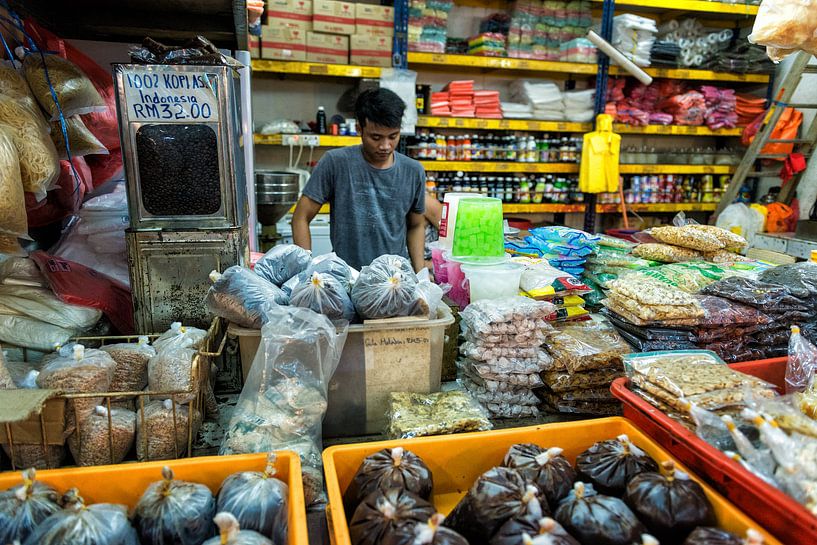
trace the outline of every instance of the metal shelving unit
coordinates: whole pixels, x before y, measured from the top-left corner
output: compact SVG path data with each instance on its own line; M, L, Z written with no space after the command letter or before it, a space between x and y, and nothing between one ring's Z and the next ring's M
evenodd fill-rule
M420 161L426 171L450 171L498 173L578 173L579 165L575 163L534 163L500 162L468 161Z
M565 73L575 75L593 75L597 73L597 68L596 64L549 61L468 55L409 52L408 57L409 67L455 67L459 69L484 69L557 73Z
M592 123L579 123L533 120L465 118L451 117L439 117L424 115L420 115L416 126L424 128L444 128L490 130L511 130L537 132L587 132L592 129Z
M321 135L308 134L290 135L270 135L254 134L253 142L258 145L283 146L287 146L291 145L296 146L329 147L343 147L361 144L361 138L357 136L343 136Z

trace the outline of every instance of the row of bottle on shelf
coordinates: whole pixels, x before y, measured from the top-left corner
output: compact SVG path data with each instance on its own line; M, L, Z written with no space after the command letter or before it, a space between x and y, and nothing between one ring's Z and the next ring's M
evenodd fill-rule
M583 194L578 191L578 179L574 176L542 175L508 175L490 176L470 175L459 172L427 172L426 188L428 192L442 202L446 193L473 193L499 199L506 203L533 204L550 203L558 203L562 204L583 202Z
M407 147L409 156L419 160L516 162L525 163L575 163L580 161L582 142L582 136L570 136L552 137L548 135L537 137L530 135L494 135L493 133L468 135L445 135L424 130L410 138Z
M695 176L663 175L636 175L622 178L624 197L626 204L668 203L712 203L719 202L722 195L729 183L730 179L728 175L715 176L711 175ZM599 203L604 204L619 203L621 199L618 193L604 193L599 196Z

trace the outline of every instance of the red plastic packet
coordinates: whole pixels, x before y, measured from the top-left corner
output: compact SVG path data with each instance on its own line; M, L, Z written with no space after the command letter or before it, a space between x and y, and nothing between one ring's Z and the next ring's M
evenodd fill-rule
M86 193L92 191L91 178L91 171L82 157L74 157L72 161L75 171L81 181L77 184L74 172L71 168L68 161L60 161L61 172L57 182L57 188L48 192L47 197L38 203L32 193L26 193L26 205L29 227L42 227L61 220L79 209Z
M128 287L116 280L78 263L52 256L42 251L35 251L30 256L46 278L52 290L62 302L99 309L105 314L119 333L126 335L135 333L131 292Z

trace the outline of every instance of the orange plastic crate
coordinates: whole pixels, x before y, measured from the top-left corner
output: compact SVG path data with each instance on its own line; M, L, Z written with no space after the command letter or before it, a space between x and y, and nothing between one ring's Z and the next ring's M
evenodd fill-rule
M616 417L568 423L561 423L485 432L419 438L407 440L396 440L329 447L323 453L329 503L326 511L332 545L351 545L342 498L344 492L365 457L384 448L404 447L421 457L433 473L434 484L433 503L440 512L448 514L482 473L495 466L500 465L509 446L519 443L535 443L544 447L557 446L564 449L564 454L571 462L575 462L575 457L596 442L627 434L634 443L660 462L667 460L678 461L625 418ZM755 528L765 536L765 545L783 545L695 475L690 476L702 485L713 506L719 526L743 536L748 528ZM678 463L679 469L686 470L682 464Z
M215 495L225 478L234 473L242 471L264 471L267 460L267 453L242 455L201 457L175 460L75 468L66 468L38 471L36 480L49 484L62 493L73 487L77 488L87 504L100 503L123 504L133 509L148 485L161 479L161 470L165 465L172 469L176 479L194 482L207 485ZM303 491L300 458L292 451L279 451L277 455L276 469L278 478L287 483L289 489L288 504L288 545L308 545L306 513ZM20 472L5 472L0 475L0 489L6 489L21 482Z

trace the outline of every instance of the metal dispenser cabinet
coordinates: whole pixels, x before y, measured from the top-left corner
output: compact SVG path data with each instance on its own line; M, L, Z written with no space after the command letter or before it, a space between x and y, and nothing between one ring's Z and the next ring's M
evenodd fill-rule
M116 64L113 68L128 195L131 227L127 235L129 264L136 326L140 333L163 331L174 321L205 327L210 321L202 300L209 286L208 272L243 263L247 258L247 186L243 145L251 142L241 124L241 80L239 70L250 69L225 66Z

